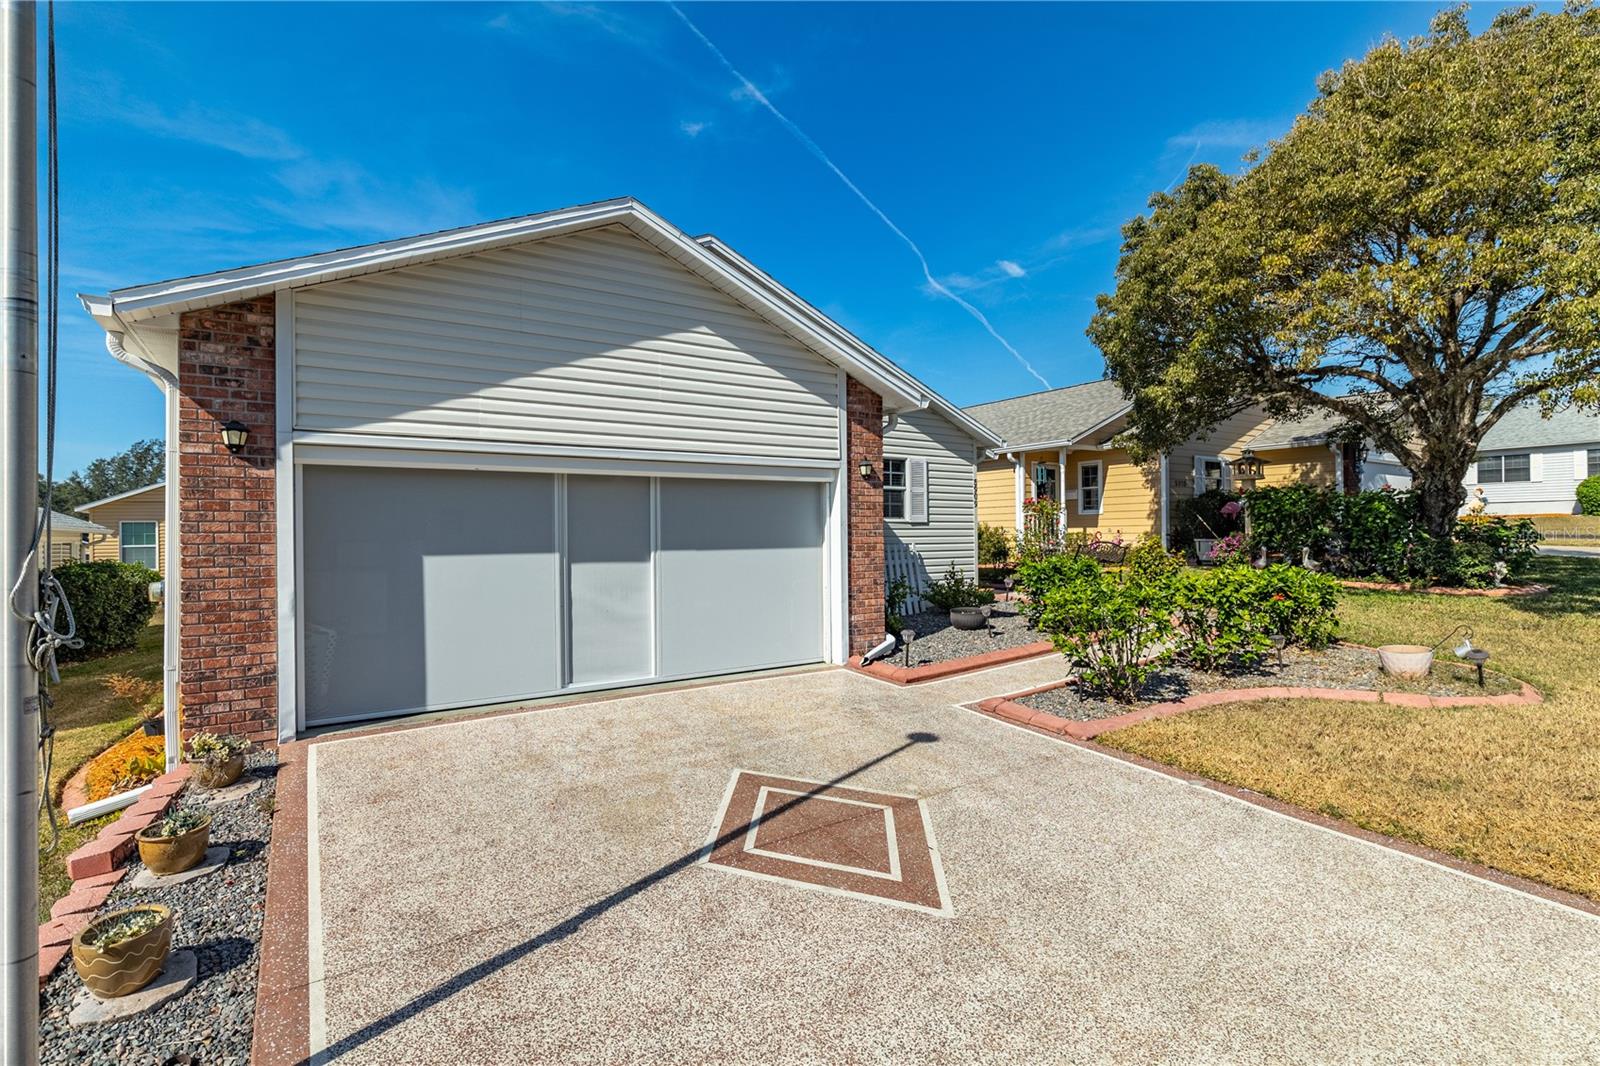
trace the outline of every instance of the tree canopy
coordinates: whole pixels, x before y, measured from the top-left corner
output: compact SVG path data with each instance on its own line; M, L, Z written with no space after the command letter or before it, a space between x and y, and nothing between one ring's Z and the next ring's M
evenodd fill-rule
M74 472L56 484L52 507L56 512L69 514L83 504L154 484L164 478L164 444L159 438L137 441L124 451L113 456L94 460L81 472ZM42 507L45 487L41 476L39 486L39 499Z
M1211 166L1194 166L1177 189L1151 197L1148 212L1126 224L1114 293L1101 296L1088 332L1134 405L1132 447L1147 454L1167 448L1258 402L1280 418L1323 407L1411 467L1431 528L1444 530L1464 498L1463 480L1483 432L1519 402L1600 407L1600 9L1585 1L1554 14L1511 9L1474 37L1462 6L1436 15L1429 34L1404 43L1389 40L1320 79L1317 96L1288 132L1233 176Z

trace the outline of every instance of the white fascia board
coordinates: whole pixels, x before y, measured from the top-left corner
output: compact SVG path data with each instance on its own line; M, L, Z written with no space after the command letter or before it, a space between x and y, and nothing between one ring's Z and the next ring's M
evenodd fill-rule
M80 303L108 332L121 331L136 336L140 324L190 311L285 290L464 255L506 245L556 237L606 225L622 225L739 300L831 362L844 367L883 396L896 409L924 408L928 402L914 382L882 357L815 312L805 313L798 298L761 272L717 254L632 199L620 199L441 232L120 289L106 295L80 294Z
M94 508L144 493L165 488L165 481L127 491L108 497L87 503L74 509L79 512L86 512Z

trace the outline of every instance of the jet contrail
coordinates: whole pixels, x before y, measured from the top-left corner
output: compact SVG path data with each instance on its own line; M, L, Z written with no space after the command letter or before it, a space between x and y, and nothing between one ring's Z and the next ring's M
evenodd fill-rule
M916 256L929 287L939 294L956 303L984 327L992 337L1012 355L1024 369L1048 389L1050 384L993 325L979 309L947 288L934 277L925 256L917 244L882 211L831 159L800 127L777 108L758 87L740 72L725 55L672 0L666 0L667 5L740 84L745 93L765 107L784 127L839 178L851 192L889 228Z

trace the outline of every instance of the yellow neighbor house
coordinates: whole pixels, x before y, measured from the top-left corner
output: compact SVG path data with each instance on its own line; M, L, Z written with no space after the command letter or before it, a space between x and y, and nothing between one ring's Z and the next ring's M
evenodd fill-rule
M1061 503L1063 528L1133 542L1156 535L1167 544L1172 509L1179 498L1214 489L1234 489L1233 464L1248 450L1265 462L1260 487L1307 482L1349 491L1398 481L1403 471L1382 455L1364 465L1360 448L1333 441L1337 418L1320 410L1294 420L1274 420L1258 407L1244 410L1156 459L1140 464L1113 441L1129 427L1130 406L1115 381L1101 380L978 405L964 409L1007 441L978 466L977 521L1014 533L1021 528L1025 500L1044 497Z
M159 573L165 573L165 487L162 482L82 505L75 509L102 527L106 535L91 537L88 546L90 559L140 563Z

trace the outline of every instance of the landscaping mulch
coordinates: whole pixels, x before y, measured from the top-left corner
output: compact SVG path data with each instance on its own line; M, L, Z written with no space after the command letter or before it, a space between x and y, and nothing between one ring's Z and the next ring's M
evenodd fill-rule
M1486 688L1478 688L1475 671L1464 664L1435 661L1431 677L1414 681L1395 678L1383 673L1376 650L1338 643L1322 651L1286 648L1281 668L1274 653L1256 665L1215 672L1200 671L1178 663L1160 668L1148 679L1136 702L1128 703L1100 696L1073 684L1027 696L1015 701L1029 708L1074 721L1091 721L1116 716L1152 704L1179 700L1194 694L1242 688L1278 686L1424 693L1433 696L1498 695L1522 691L1519 682L1491 672L1486 674Z
M198 976L195 985L181 997L156 1009L118 1023L73 1029L66 1021L74 998L83 987L69 959L56 969L42 994L40 1034L43 1063L158 1064L168 1062L247 1063L250 1057L275 787L276 753L270 750L250 753L246 772L264 778L266 783L247 796L212 808L211 846L226 845L232 850L227 865L212 875L168 888L135 890L131 883L143 866L135 859L102 911L138 903L159 902L175 911L173 951L189 949L198 957ZM185 789L176 806L198 804L201 796Z
M904 616L906 627L917 633L911 647L910 665L914 667L953 660L1038 642L1049 639L1029 626L1026 618L1010 603L996 603L991 607L988 627L983 630L960 630L950 624L948 612L942 611L923 612ZM888 659L895 665L904 665L904 652L898 651Z

